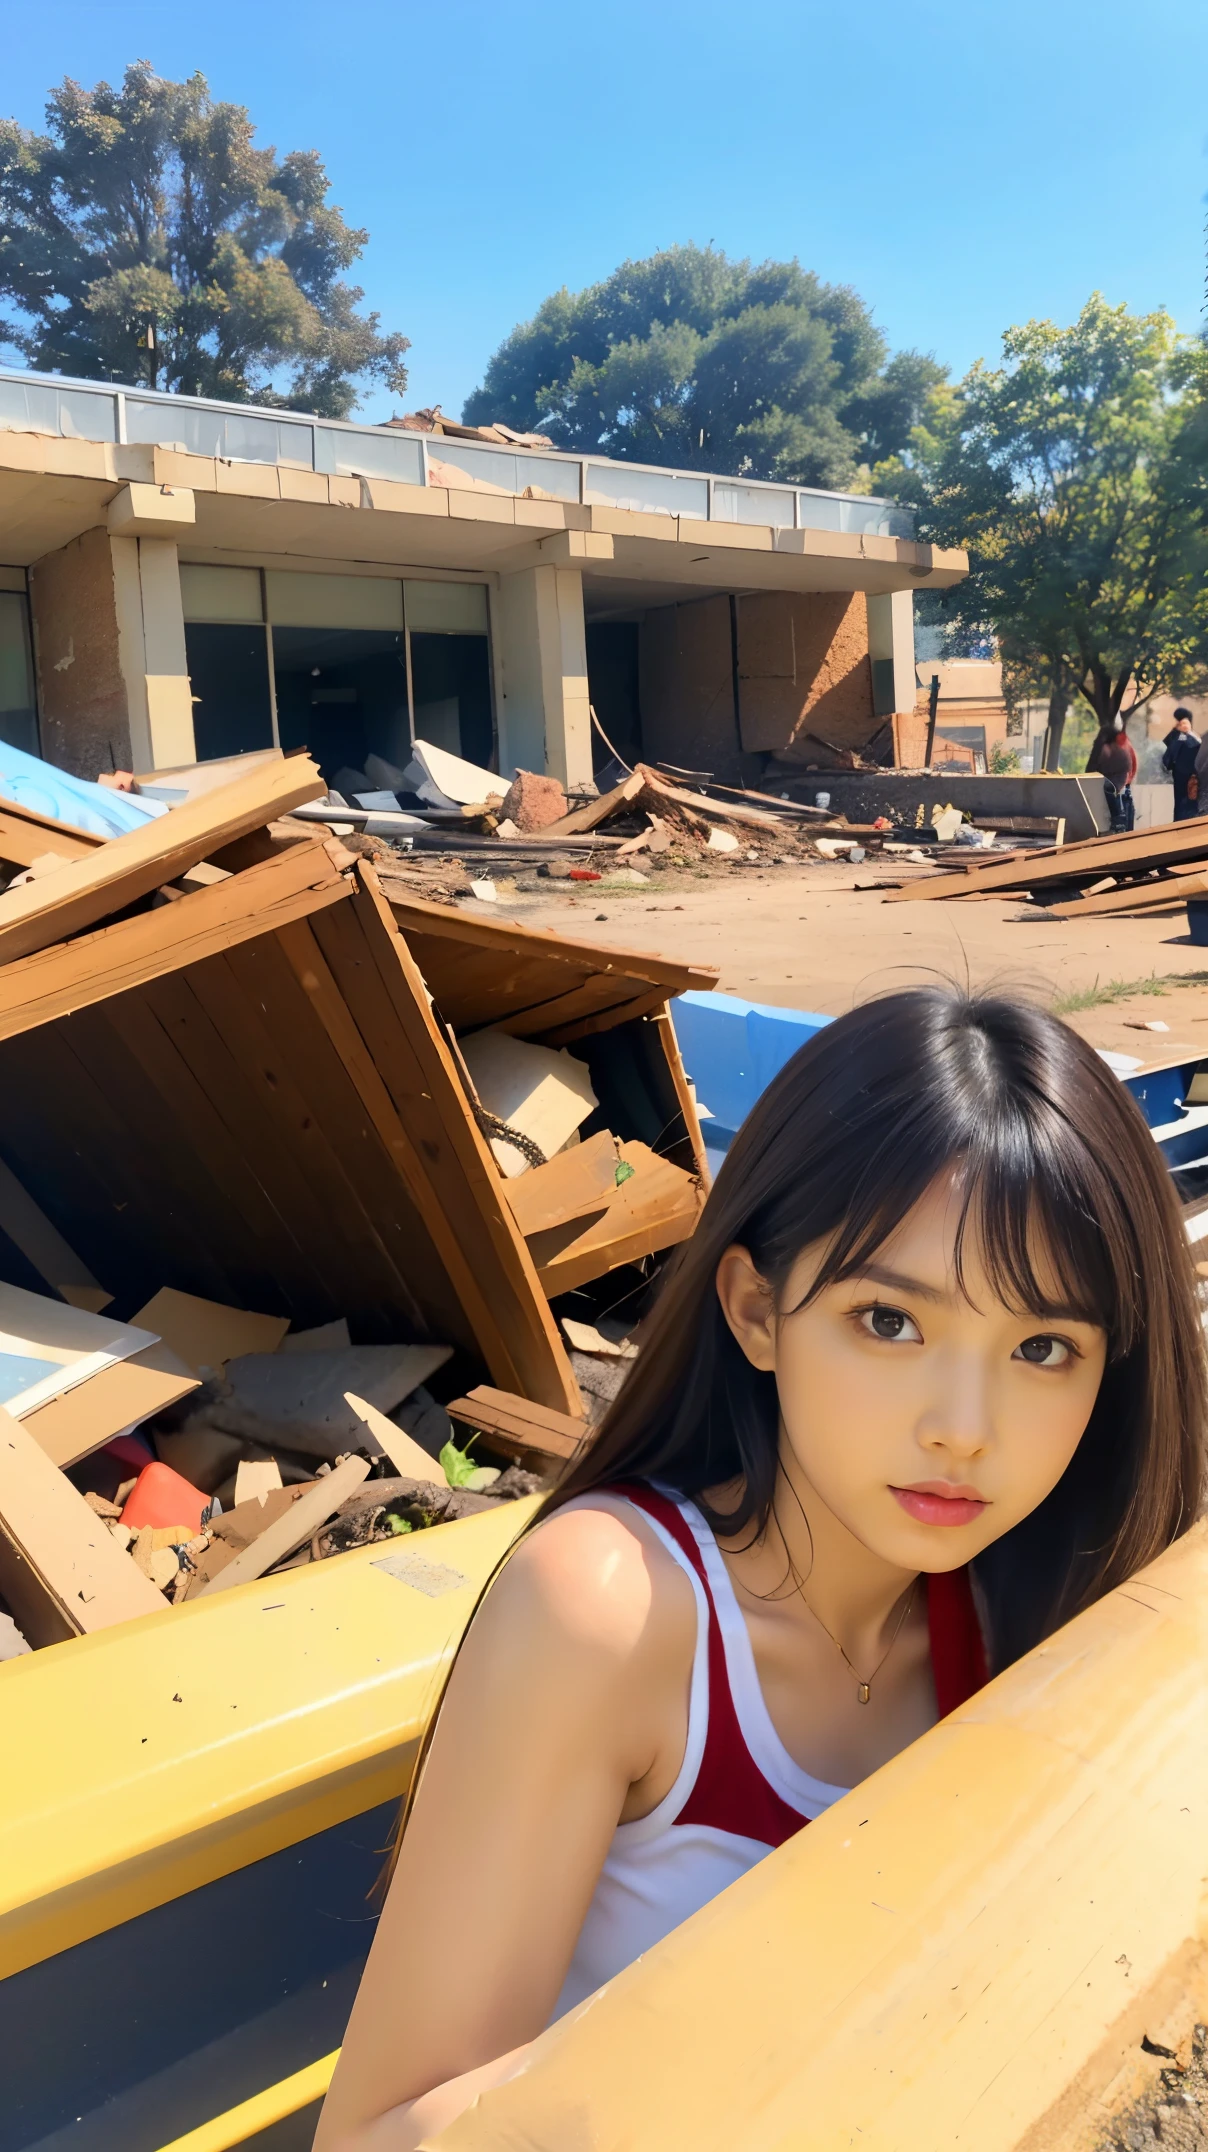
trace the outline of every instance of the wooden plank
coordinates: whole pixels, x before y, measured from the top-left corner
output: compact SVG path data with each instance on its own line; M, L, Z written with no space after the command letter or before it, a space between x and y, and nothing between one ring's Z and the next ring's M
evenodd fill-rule
M245 1004L258 1024L262 1012L265 1055L286 1046L291 1082L275 1070L275 1094L283 1106L296 1086L299 1103L296 1140L300 1155L309 1157L317 1136L323 1140L321 1171L340 1212L336 1235L352 1239L354 1253L348 1274L351 1278L356 1263L371 1263L379 1279L374 1296L397 1337L400 1324L412 1338L454 1343L470 1335L455 1298L424 1245L427 1237L406 1184L401 1182L369 1111L278 938L272 936L244 946L227 961L245 989ZM357 1312L363 1324L367 1308L363 1302Z
M265 1125L270 1127L302 1243L320 1251L328 1274L343 1281L342 1299L383 1328L402 1321L423 1336L427 1330L422 1307L400 1264L386 1251L375 1216L367 1210L340 1154L364 1148L367 1124L354 1089L344 1081L337 1061L333 1073L328 1043L304 994L291 1006L270 980L274 968L291 988L296 983L284 953L272 938L195 969L190 978L195 994L240 1068ZM374 1143L371 1158L357 1162L362 1180L367 1173L374 1185L373 1208L389 1190L382 1185L383 1158ZM397 1254L398 1218L393 1221Z
M163 1597L24 1426L0 1408L0 1583L31 1643L58 1641L61 1636L88 1634L147 1613L166 1610Z
M637 800L645 788L645 777L636 770L619 785L542 829L539 836L574 836L593 830L627 805Z
M562 1466L575 1457L591 1430L586 1420L545 1408L513 1394L483 1384L445 1407L453 1422L476 1429L487 1443L531 1468L541 1470L552 1463Z
M276 1124L195 992L195 973L166 976L147 990L151 1006L167 1037L208 1102L221 1127L234 1165L234 1177L227 1173L219 1184L224 1191L233 1184L240 1206L262 1197L257 1215L263 1222L271 1258L260 1282L272 1281L295 1322L314 1322L329 1317L336 1294L326 1263L326 1239L315 1241L313 1215L308 1206L299 1214L297 1165ZM161 1270L160 1278L193 1285L186 1262ZM161 1074L170 1082L172 1071L166 1066ZM210 1296L233 1299L230 1293ZM231 1249L232 1261L241 1252Z
M662 987L653 987L637 995L619 1009L606 1008L593 1015L583 1016L574 1021L561 1023L542 1035L542 1043L555 1047L569 1046L580 1040L616 1028L620 1022L636 1022L668 1006L666 992Z
M716 984L718 971L675 961L656 954L605 944L588 944L511 922L475 919L461 910L409 895L405 901L392 897L390 907L400 928L409 937L414 931L485 949L498 955L505 951L558 963L579 964L588 975L607 970L638 980L664 984L669 996L689 990L707 990Z
M184 1143L224 1206L227 1220L220 1243L232 1288L226 1296L245 1306L269 1295L289 1315L308 1317L325 1298L313 1248L302 1248L265 1184L259 1152L249 1158L240 1143L230 1095L237 1079L232 1073L216 1083L205 1080L214 1061L223 1051L218 1041L201 1044L196 1069L190 1051L206 1021L185 984L163 980L144 992L125 995L105 1016L120 1023L122 1037L143 1072L178 1119ZM171 1276L183 1275L179 1256Z
M368 1476L370 1466L364 1458L351 1456L297 1497L287 1512L199 1588L196 1598L212 1595L258 1579L277 1562L285 1559L315 1533L357 1489Z
M30 816L9 803L0 801L0 860L25 869L37 860L52 851L67 859L88 858L104 839L39 816Z
M1020 855L1013 861L989 862L972 868L971 875L946 873L924 882L909 884L891 895L886 901L932 900L964 892L972 880L979 889L1030 889L1054 882L1075 881L1081 876L1094 881L1105 875L1142 870L1197 855L1208 856L1208 821L1193 820L1123 835L1102 835Z
M540 1236L532 1244L542 1286L551 1300L623 1264L654 1254L687 1238L695 1228L704 1202L704 1191L694 1176L635 1142L621 1145L622 1157L635 1166L634 1176L618 1187L603 1216L591 1223L579 1237L561 1246L543 1262Z
M678 1044L674 1023L669 1006L665 1004L658 1010L650 1012L658 1028L658 1035L667 1064L684 1123L686 1139L697 1176L704 1191L708 1193L712 1178L709 1167L704 1137L693 1092L690 1087Z
M358 948L348 941L348 912L343 908L317 917L314 932L339 977L341 988L408 1133L415 1161L412 1191L474 1327L488 1368L497 1375L505 1368L504 1385L566 1410L578 1403L577 1388L526 1247L502 1195L495 1161L471 1114L449 1047L434 1017L422 979L371 870L363 861L357 869L358 893L351 907L362 939Z
M649 1000L649 988L643 993L643 983L621 978L609 972L600 972L550 1000L502 1018L494 1028L518 1038L554 1043L546 1034L565 1029L574 1030L581 1021L590 1020L599 1028L608 1028L628 1017L636 1000ZM664 991L659 987L660 998L665 999Z
M174 879L210 854L307 800L320 796L325 788L315 764L305 755L267 764L122 836L108 841L55 874L0 896L0 964L8 963L76 933Z
M601 1208L616 1191L616 1172L619 1156L616 1138L603 1130L516 1177L501 1179L502 1192L521 1232L526 1237Z
M1168 877L1156 882L1139 882L1097 895L1045 907L1045 916L1059 918L1078 918L1114 913L1149 912L1183 904L1188 899L1208 893L1208 867L1195 873Z
M320 843L290 848L244 872L107 927L0 967L0 1040L185 967L349 894L349 887Z
M105 1290L36 1202L11 1168L0 1158L0 1227L52 1290L70 1305L99 1314L114 1297Z

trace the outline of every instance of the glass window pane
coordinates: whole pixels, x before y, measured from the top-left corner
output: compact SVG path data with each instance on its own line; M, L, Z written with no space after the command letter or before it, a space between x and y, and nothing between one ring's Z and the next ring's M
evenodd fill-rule
M410 639L413 690L415 698L415 736L482 767L490 766L494 749L488 643L485 636L412 633Z
M413 632L486 634L488 628L486 585L419 581L408 581L403 584L407 627Z
M315 431L316 470L335 475L363 476L419 485L423 483L422 450L418 439L401 431L389 434L317 427Z
M280 746L286 749L305 747L316 758L329 785L336 782L342 770L364 774L366 756L372 753L400 770L411 759L404 636L400 631L313 626L273 626L273 652ZM300 581L328 579L298 577Z
M593 463L587 467L585 497L588 501L633 511L669 514L691 519L706 519L708 514L708 483L706 479L614 465Z
M276 625L303 628L313 627L402 631L403 623L402 586L399 580L290 571L269 571L265 577L269 620Z
M32 658L26 597L20 593L0 591L0 739L31 754L39 754L39 745Z
M254 569L181 563L180 575L183 612L186 621L259 622L262 618L262 596L259 570Z
M715 520L779 527L792 527L794 520L793 494L791 490L740 484L730 480L714 482L712 514Z
M192 622L186 624L185 639L193 702L194 729L197 759L202 761L273 746L273 736L266 633L262 623Z

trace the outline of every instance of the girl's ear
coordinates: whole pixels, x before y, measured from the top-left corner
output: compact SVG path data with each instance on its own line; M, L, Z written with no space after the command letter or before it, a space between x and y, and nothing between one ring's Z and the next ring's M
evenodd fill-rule
M758 1271L748 1250L740 1244L732 1244L722 1255L715 1276L716 1289L723 1313L732 1332L750 1363L760 1371L775 1372L775 1301L771 1287Z

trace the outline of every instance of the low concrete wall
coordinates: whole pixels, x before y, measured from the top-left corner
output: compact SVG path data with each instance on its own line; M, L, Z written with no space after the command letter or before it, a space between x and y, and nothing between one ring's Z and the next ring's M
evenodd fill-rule
M920 803L929 822L933 806L951 803L969 815L1065 817L1067 841L1095 835L1109 827L1102 782L1095 778L1049 774L975 775L953 774L915 775L908 772L840 770L792 773L783 767L766 772L761 789L773 795L786 792L793 798L812 804L818 792L829 792L832 809L854 822L869 822L884 814L900 822L913 823Z

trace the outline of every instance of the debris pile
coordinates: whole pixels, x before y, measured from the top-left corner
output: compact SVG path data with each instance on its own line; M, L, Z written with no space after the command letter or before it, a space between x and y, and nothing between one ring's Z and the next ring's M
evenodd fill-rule
M1002 833L1010 849L987 857L972 852L957 872L944 872L893 891L894 900L960 900L990 896L1013 897L1045 909L1048 915L1059 919L1090 917L1107 913L1160 913L1208 899L1208 820L1194 819L1124 834L1104 835L1051 846L1012 845L1009 832Z
M210 778L172 772L163 810L110 837L7 802L0 806L0 1087L0 1654L7 1656L535 1492L572 1455L624 1361L623 1338L594 1327L610 1301L637 1310L660 1256L693 1231L708 1183L700 1127L667 1010L672 995L715 984L715 973L468 915L407 886L394 848L299 819L325 789L308 757L265 754ZM418 778L461 810L458 773L433 756ZM526 780L512 805L528 820L548 813L550 794Z

